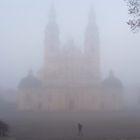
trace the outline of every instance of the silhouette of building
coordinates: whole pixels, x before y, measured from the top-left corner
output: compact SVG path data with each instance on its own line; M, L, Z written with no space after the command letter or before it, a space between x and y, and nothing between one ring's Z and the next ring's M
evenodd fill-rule
M102 90L103 96L102 96L104 101L103 102L103 106L101 106L105 109L103 110L109 109L107 110L112 110L112 107L116 110L120 110L118 109L122 108L123 102L123 86L121 81L115 77L115 76L112 71L111 71L109 75L102 83ZM113 106L111 106L112 104Z
M35 110L58 111L88 111L113 110L117 110L121 108L122 94L122 83L111 73L106 80L102 81L100 70L100 45L98 29L95 19L94 13L92 7L89 14L88 24L86 28L85 35L84 47L78 48L75 44L73 39L71 39L64 45L61 44L60 38L59 27L56 21L56 15L54 5L52 5L49 16L49 20L46 28L45 37L44 64L38 76L36 78L30 71L29 75L22 80L19 85L19 94L18 105L21 110Z

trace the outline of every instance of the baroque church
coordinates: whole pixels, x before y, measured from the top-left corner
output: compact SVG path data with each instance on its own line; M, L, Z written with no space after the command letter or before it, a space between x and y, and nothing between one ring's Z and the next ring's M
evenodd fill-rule
M94 13L92 9L90 10L88 22L87 26L85 30L85 38L83 46L82 48L77 47L72 39L68 41L65 45L61 44L60 38L59 29L56 19L56 14L55 10L54 5L50 8L49 19L45 33L44 59L44 63L38 75L36 76L31 72L24 78L20 82L18 88L18 110L29 111L51 111L49 112L58 111L106 111L104 110L111 111L119 110L122 108L123 90L123 86L120 80L114 76L112 71L107 78L103 80L101 76L100 59L100 46L98 28L95 20Z

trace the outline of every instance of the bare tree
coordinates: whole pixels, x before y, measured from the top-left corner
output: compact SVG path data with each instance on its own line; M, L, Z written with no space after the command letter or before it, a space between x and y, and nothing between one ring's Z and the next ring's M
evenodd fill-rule
M140 30L140 0L123 0L127 3L128 9L128 13L131 17L131 19L129 19L129 21L127 23L130 27L133 32L136 32L139 28Z

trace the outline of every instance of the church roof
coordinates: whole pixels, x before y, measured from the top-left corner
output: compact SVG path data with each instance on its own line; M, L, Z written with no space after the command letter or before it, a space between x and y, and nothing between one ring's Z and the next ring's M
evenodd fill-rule
M102 84L104 86L102 87L109 88L116 88L114 89L118 88L116 89L122 89L123 87L121 80L120 80L116 77L115 76L112 71L111 71L108 77L104 80Z
M21 80L18 86L19 89L31 89L35 88L36 89L37 88L41 88L41 84L42 85L40 80L39 80L34 76L32 72L31 71L28 75Z

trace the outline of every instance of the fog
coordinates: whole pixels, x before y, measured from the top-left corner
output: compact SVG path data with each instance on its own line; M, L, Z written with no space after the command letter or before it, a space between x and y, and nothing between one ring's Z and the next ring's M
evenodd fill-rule
M96 21L98 25L100 34L101 51L102 63L102 72L103 76L107 75L109 70L113 69L116 75L123 81L125 85L135 85L139 86L140 81L138 77L140 69L138 59L139 61L139 34L134 34L130 32L129 28L126 23L128 19L127 10L126 4L122 0L114 1L109 0L107 1L103 1L77 0L78 1L70 0L72 1L64 0L54 1L57 14L57 22L60 28L61 35L61 39L63 42L71 36L75 39L76 44L79 46L83 43L84 36L84 32L87 24L88 14L91 4L93 5L96 15ZM28 70L32 69L36 72L39 70L43 61L44 37L44 33L48 19L48 14L51 2L51 0L44 0L38 1L26 0L22 1L14 0L12 1L6 0L4 1L0 1L0 17L1 21L0 26L0 63L1 67L0 72L0 82L1 86L8 87L16 87L21 78L26 75Z
M80 139L77 136L79 131L83 139L102 138L138 138L139 134L138 130L140 127L139 121L140 113L140 77L139 79L140 66L139 62L140 58L140 49L139 32L134 34L126 23L129 19L126 3L122 0L113 1L83 0L26 0L22 1L16 0L1 0L0 3L0 119L8 123L11 128L11 136L19 139L38 139L42 136L42 139ZM81 131L79 126L76 125L81 125Z

